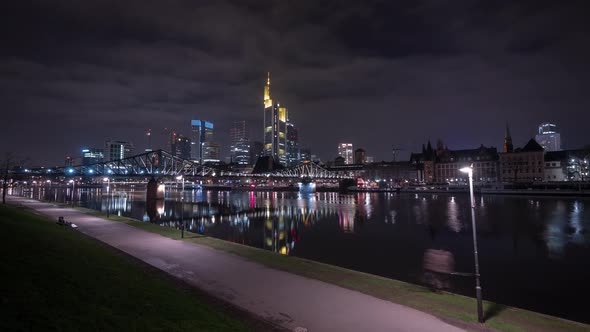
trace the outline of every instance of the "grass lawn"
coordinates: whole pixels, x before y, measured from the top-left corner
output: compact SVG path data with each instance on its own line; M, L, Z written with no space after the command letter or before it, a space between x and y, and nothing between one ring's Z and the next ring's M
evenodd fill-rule
M232 311L214 303L203 295L195 293L168 277L69 228L57 225L31 213L14 207L0 206L0 331L246 331L250 327L230 316Z

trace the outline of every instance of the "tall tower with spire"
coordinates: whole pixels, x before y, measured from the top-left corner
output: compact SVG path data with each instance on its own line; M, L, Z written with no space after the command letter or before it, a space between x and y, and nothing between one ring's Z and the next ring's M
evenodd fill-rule
M270 96L270 72L267 75L267 81L264 90L264 147L263 151L265 156L272 156L274 160L285 166L288 164L287 156L287 127L288 117L287 108L283 106L281 107L279 103L273 103L273 102Z
M270 97L270 72L268 72L267 75L267 81L264 90L264 102L265 108L272 106L272 100Z
M504 142L504 153L512 153L513 151L513 145L509 127L507 122L506 124L506 128Z

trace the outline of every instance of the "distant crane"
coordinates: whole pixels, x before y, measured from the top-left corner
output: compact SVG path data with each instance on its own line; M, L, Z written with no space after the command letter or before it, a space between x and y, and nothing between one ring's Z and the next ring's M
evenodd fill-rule
M152 151L151 138L151 128L148 128L146 132L147 140L147 149L146 147L145 151L148 152Z

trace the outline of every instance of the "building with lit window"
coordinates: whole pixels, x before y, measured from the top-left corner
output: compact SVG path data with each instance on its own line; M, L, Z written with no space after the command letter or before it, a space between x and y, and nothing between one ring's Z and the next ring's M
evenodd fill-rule
M217 142L207 141L202 144L202 161L200 161L204 164L211 163L219 163L220 161L220 146Z
M367 159L366 152L364 149L360 148L358 149L356 149L354 155L354 164L363 164L367 163Z
M105 158L104 157L104 151L103 149L95 148L86 148L82 149L82 164L85 165L89 165L91 164L103 162Z
M232 163L235 163L239 165L246 165L250 164L250 154L251 146L250 141L246 138L240 138L237 142L232 143L231 159Z
M288 122L287 125L287 166L294 166L300 163L299 151L298 140L298 132L296 126L292 122Z
M500 178L503 183L510 183L543 181L545 179L544 172L545 167L544 156L544 150L542 146L537 143L535 139L530 139L528 143L522 148L516 148L512 153L499 153L500 173Z
M354 162L353 145L350 143L340 143L338 146L338 156L343 157L344 159L345 164L353 164Z
M270 156L282 165L286 166L288 162L287 157L287 121L288 117L287 108L277 103L273 103L270 94L270 73L268 73L267 81L264 90L264 156Z
M557 125L550 123L542 123L538 128L538 133L535 137L536 142L544 148L545 152L556 151L561 151L561 145L560 134L558 131Z
M232 126L229 131L230 137L230 160L232 163L236 163L240 165L245 165L249 164L250 155L250 143L247 137L246 128L246 121L242 120L238 121L234 121Z
M65 161L65 165L66 167L73 166L74 166L74 159L70 156L66 156Z
M305 148L301 148L300 151L300 162L311 161L312 159L312 154L310 149Z
M179 158L187 160L191 160L191 148L192 146L190 138L183 135L172 132L170 135L170 150L173 155Z
M204 146L206 142L210 142L213 138L214 124L211 122L203 120L191 120L191 155L193 159L201 163L202 163L204 158Z
M105 142L105 150L108 161L112 161L119 160L129 157L133 154L134 147L132 143L124 141L119 141L109 140Z
M252 165L255 165L259 157L262 157L264 154L263 149L264 151L264 146L263 142L257 141L252 141L250 145L250 159L249 163Z

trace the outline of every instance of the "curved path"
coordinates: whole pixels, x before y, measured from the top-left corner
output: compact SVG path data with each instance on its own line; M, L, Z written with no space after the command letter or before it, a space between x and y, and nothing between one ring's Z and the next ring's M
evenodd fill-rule
M24 205L56 220L60 216L78 225L79 231L127 253L147 263L181 279L213 295L221 298L247 311L271 321L287 329L296 331L462 331L461 329L444 322L436 317L408 307L382 300L357 292L316 280L269 268L238 256L197 244L171 239L118 222L114 222L88 215L73 209L55 207L54 205L20 197L7 197L8 203Z

